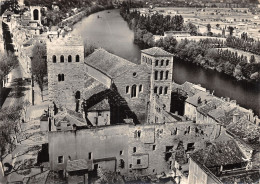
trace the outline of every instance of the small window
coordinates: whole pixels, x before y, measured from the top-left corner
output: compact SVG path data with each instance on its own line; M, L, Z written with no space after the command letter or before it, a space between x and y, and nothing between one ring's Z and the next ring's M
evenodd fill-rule
M158 71L155 71L154 75L154 79L157 80L158 80Z
M61 79L61 74L58 74L58 80L60 83Z
M165 80L168 80L169 72L170 71L166 71L165 76Z
M164 60L161 60L161 66L165 65L164 64Z
M62 54L60 57L60 62L63 63L64 63L64 56Z
M92 152L89 152L88 157L90 161L92 158Z
M141 163L141 159L137 159L137 164L140 165Z
M143 90L143 86L141 85L139 85L139 92L142 92Z
M56 64L56 55L53 55L52 59L54 64L55 62Z
M163 87L160 87L159 90L159 94L161 95L163 91Z
M76 62L80 62L80 58L79 55L76 55Z
M153 150L157 149L156 148L156 145L153 145Z
M120 153L120 155L123 155L123 150L121 150Z
M157 94L158 92L158 87L155 87L154 89L154 93Z
M98 112L98 116L102 116L102 112Z
M126 86L126 94L130 93L129 92L129 86Z
M64 157L62 156L58 156L58 163L60 164L64 163Z
M159 64L159 60L156 60L155 62L155 66L158 66Z
M70 54L68 57L68 62L72 62L72 56Z
M136 77L137 75L137 73L135 71L133 74L133 77Z
M136 153L136 149L137 151L136 147L133 147L133 153Z
M168 92L168 87L165 87L164 90L164 94L167 94Z
M139 138L141 137L141 132L140 129L137 133Z
M61 74L61 81L64 81L64 74Z
M137 95L137 90L136 92L137 86L135 85L133 85L131 91L131 98L138 96Z
M160 80L163 80L163 73L165 72L161 71L160 74Z
M169 64L169 60L166 60L166 66L170 65Z
M132 164L129 164L129 168L132 168Z

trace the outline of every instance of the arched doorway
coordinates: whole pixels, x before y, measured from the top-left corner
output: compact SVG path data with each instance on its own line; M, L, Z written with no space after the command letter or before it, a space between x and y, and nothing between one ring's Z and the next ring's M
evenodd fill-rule
M37 9L36 8L33 12L33 20L39 20L39 10Z

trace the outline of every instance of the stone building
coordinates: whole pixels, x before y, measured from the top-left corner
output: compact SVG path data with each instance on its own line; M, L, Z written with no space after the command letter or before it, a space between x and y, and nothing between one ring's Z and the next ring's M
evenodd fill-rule
M49 80L48 87L50 104L54 104L59 108L64 107L79 112L83 101L83 110L88 117L89 108L106 99L108 100L111 124L123 123L123 119L131 118L136 123L155 123L164 122L161 120L155 120L154 109L155 94L162 103L162 109L169 112L171 103L172 74L173 60L173 55L161 49L156 47L142 51L142 61L140 65L131 62L110 53L102 49L96 49L95 52L84 59L84 47L81 41L72 37L67 37L54 40L47 43L48 78Z

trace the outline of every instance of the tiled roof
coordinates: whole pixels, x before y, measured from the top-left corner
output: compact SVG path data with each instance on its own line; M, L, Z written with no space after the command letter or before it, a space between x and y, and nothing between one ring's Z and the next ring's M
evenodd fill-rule
M202 105L203 105L203 104L205 100L209 101L209 100L214 98L214 96L206 92L200 91L202 92L199 92L196 94L192 96L187 98L186 101L187 103L191 104L196 107ZM201 100L200 104L198 98L199 100L199 97L201 99L200 102Z
M174 55L158 47L153 47L148 49L142 50L143 53L153 56L172 56Z
M87 100L94 95L98 94L99 93L108 89L107 87L98 81L94 79L91 77L89 77L85 82L85 84L83 94L83 99Z
M207 115L210 111L214 110L212 111L216 110L217 107L223 103L222 101L216 98L212 98L211 100L210 98L210 101L206 103L207 104L201 106L197 108L197 111L205 115Z
M243 158L243 154L240 150L236 144L234 140L230 140L226 141L223 141L213 142L205 148L197 151L191 155L192 159L198 163L204 165L208 168L224 165L235 164L244 162Z
M103 99L103 100L89 108L88 107L88 111L109 111L110 110L110 106L107 99Z
M95 52L90 55L85 59L85 63L91 66L105 74L112 78L115 78L129 70L133 68L132 67L136 65L136 64L133 63L120 57L110 53L105 50L100 48L100 49L95 50Z
M75 171L88 170L92 170L92 163L94 162L90 161L86 161L85 159L77 159L79 160L74 160L72 161L68 160L67 162L67 166L66 171L69 172Z
M81 126L85 126L87 125L86 121L81 114L74 112L68 109L64 109L66 110L60 112L56 115L55 116L56 122L58 123L64 121L65 121L71 125Z

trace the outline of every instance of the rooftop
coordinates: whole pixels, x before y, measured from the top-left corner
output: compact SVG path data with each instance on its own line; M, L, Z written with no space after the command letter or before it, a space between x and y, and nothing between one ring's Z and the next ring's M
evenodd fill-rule
M174 55L158 47L154 47L140 51L142 52L149 55L154 56L172 56Z
M103 100L99 102L91 107L89 107L87 111L109 111L110 110L110 106L107 99L103 99Z
M229 141L225 141L213 142L205 148L197 151L191 155L192 159L198 163L199 164L204 165L208 168L219 166L234 164L238 164L244 162L243 157L244 157L234 140L227 140Z
M197 108L197 111L205 115L206 115L211 111L217 110L216 108L220 105L224 103L224 101L223 103L220 99L216 98L212 98L211 100L210 98L210 101L206 103L207 104L201 106Z
M95 52L90 55L86 58L85 57L85 62L86 64L91 66L98 70L107 75L111 78L115 78L131 69L133 69L131 68L137 64L135 64L127 60L113 54L112 54L101 48L98 49L96 49Z
M192 96L187 98L186 101L188 103L196 107L200 106L201 105L205 104L205 102L210 100L214 98L214 96L206 92L202 91L201 91L196 94Z
M77 171L86 170L92 170L92 161L87 161L84 159L77 159L79 160L74 160L72 161L68 160L67 162L67 166L66 170L69 172Z
M56 39L51 40L51 42L49 39L47 43L50 48L53 46L82 46L82 47L84 46L81 38L77 36L78 37L72 36L67 36L63 37L60 37Z

